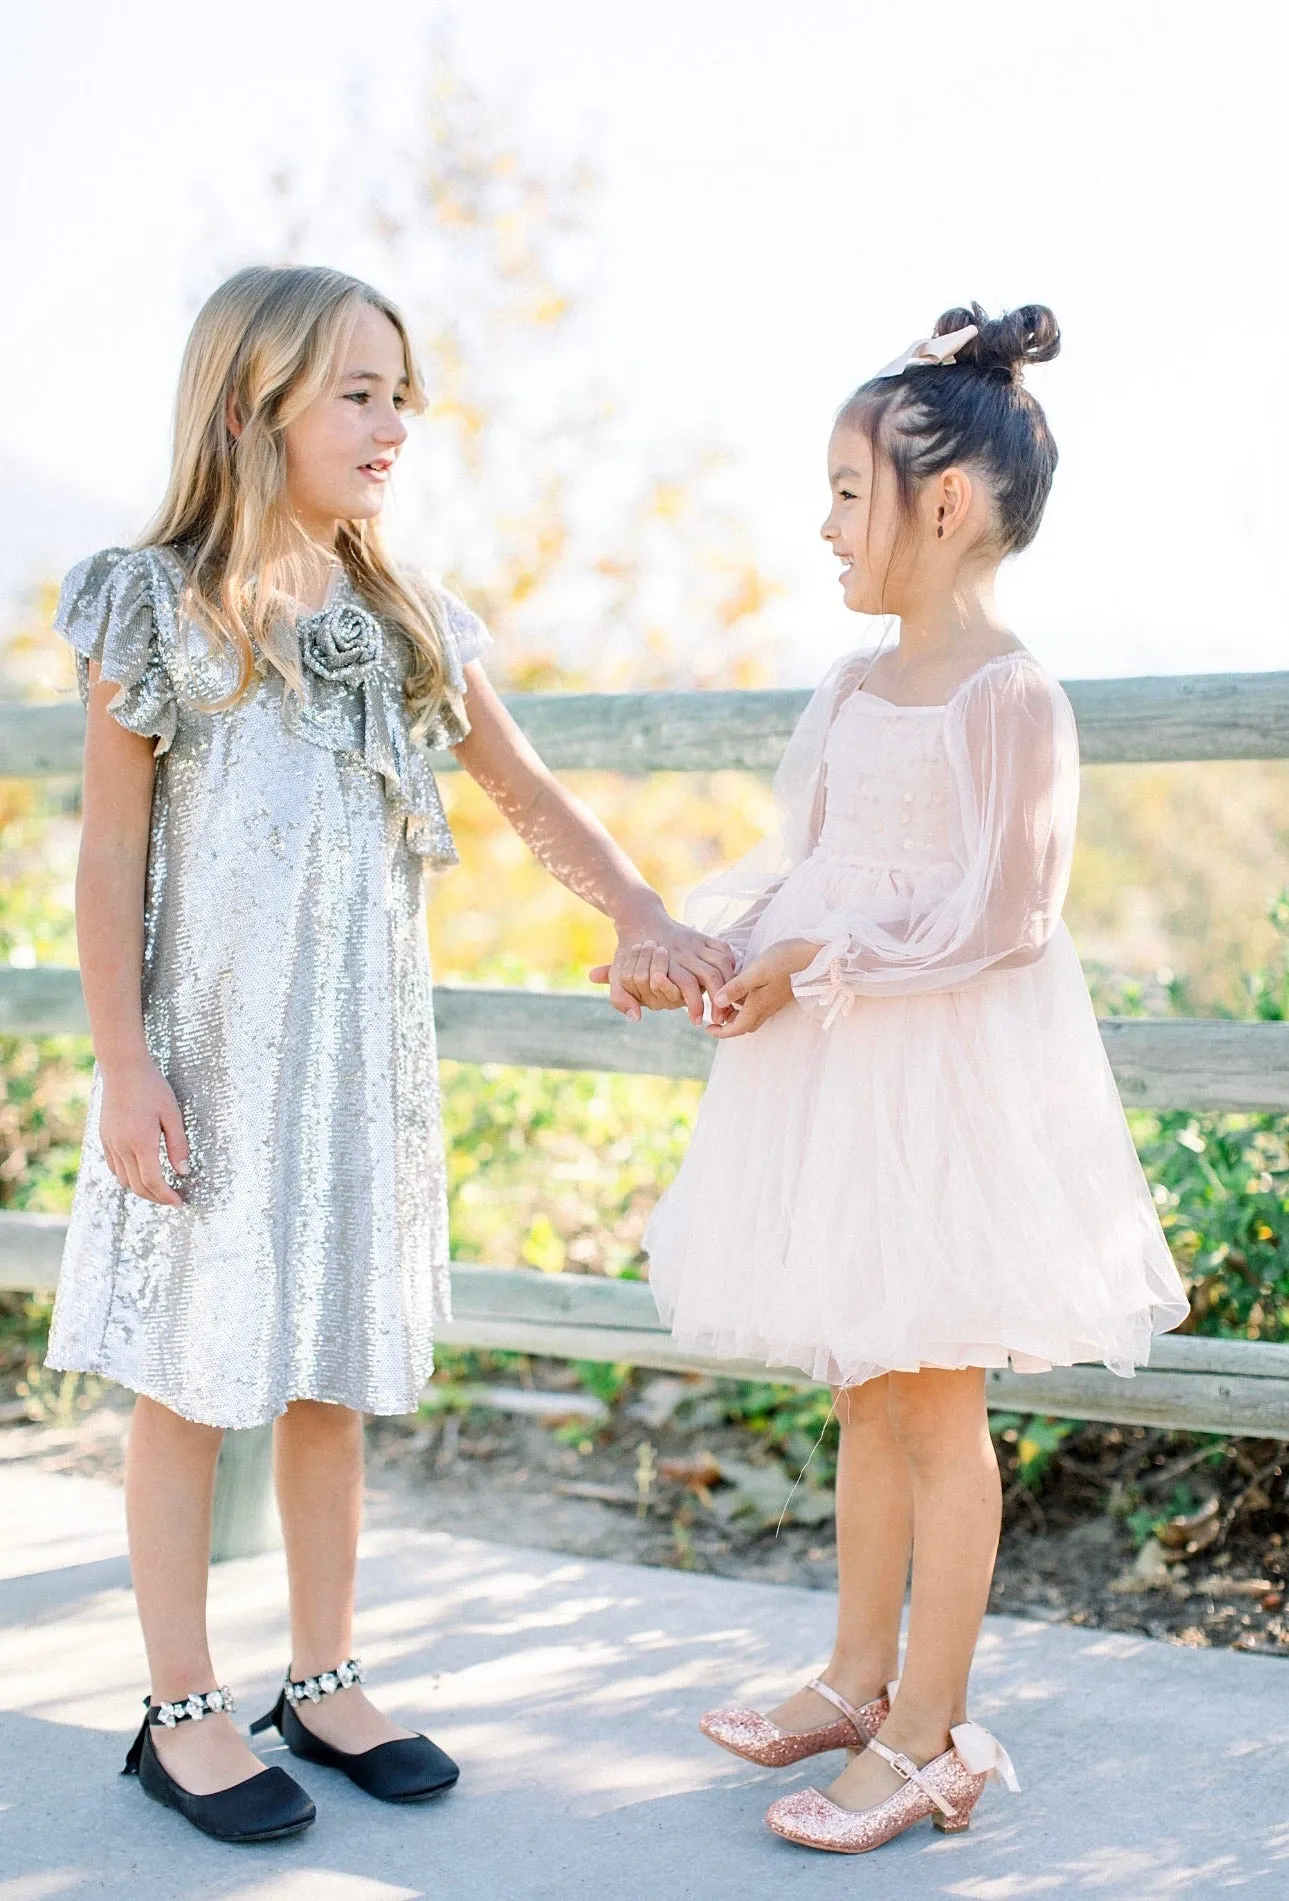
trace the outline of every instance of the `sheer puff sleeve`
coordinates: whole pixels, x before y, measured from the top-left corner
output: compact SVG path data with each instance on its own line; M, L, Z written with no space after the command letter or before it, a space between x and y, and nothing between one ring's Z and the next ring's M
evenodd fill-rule
M810 695L785 748L773 780L774 823L767 837L736 863L697 886L686 900L684 917L691 926L729 943L740 963L745 956L754 927L790 872L806 858L816 841L822 816L823 766L826 741L838 704L862 677L873 655L867 648L839 659L816 690Z
M821 940L820 954L792 979L800 1002L834 1013L856 995L891 996L961 989L990 973L1031 964L1041 956L1060 918L1074 846L1078 793L1078 744L1073 712L1063 691L1028 654L1020 653L989 663L964 683L946 709L946 741L957 804L952 875L913 889L903 916L878 922L859 907L821 917L818 927L802 934Z
M88 705L91 661L99 664L102 677L119 688L108 708L114 719L127 730L155 739L155 754L167 752L175 737L179 702L168 657L175 647L177 605L183 578L174 559L155 547L133 550L110 548L85 559L71 570L64 581L53 624L75 650L80 697Z

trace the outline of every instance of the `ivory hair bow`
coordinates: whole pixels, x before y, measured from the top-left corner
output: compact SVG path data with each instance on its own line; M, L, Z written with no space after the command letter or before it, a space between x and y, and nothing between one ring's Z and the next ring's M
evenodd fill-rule
M978 335L978 326L970 324L950 334L917 340L899 357L875 374L873 380L900 375L912 367L928 367L952 365L960 348Z

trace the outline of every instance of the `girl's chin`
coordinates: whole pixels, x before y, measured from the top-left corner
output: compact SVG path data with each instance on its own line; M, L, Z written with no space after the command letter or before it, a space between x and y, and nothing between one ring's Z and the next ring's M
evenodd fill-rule
M348 518L352 520L372 519L382 513L387 497L387 490L382 487L366 489L363 493L354 497L347 511Z

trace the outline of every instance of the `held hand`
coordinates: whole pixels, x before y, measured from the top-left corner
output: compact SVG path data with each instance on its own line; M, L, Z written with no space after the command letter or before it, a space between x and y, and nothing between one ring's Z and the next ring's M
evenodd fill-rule
M708 1027L710 1035L723 1039L750 1033L793 1000L791 976L811 964L822 947L817 942L794 938L772 945L713 995L713 1021Z
M146 1062L132 1069L104 1074L100 1127L100 1137L108 1165L116 1179L134 1194L166 1206L183 1206L182 1199L167 1183L161 1166L160 1147L163 1139L172 1170L181 1177L187 1173L190 1153L181 1113L174 1092L154 1064Z
M714 993L732 977L736 961L730 945L676 922L664 914L650 936L620 940L612 965L594 967L589 974L592 982L610 985L610 1003L634 1022L640 1019L641 1008L666 1009L685 1007L695 1025L703 1020L703 992Z

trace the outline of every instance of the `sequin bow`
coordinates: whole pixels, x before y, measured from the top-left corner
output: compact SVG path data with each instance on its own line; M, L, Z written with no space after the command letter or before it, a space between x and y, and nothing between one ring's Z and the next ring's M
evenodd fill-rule
M323 680L342 685L356 684L366 676L380 656L382 640L380 625L374 616L353 602L337 602L300 620L298 626L302 661L305 667Z
M872 380L898 376L913 368L950 366L956 361L956 351L978 335L978 327L973 323L949 334L916 340L901 355L875 374Z

